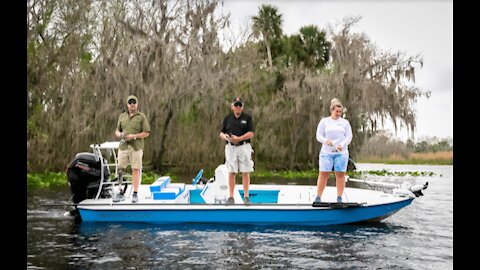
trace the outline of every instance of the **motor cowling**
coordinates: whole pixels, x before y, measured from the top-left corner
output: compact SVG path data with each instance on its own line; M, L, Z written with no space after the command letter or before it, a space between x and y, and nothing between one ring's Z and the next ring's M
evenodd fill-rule
M76 204L85 199L94 198L98 191L101 178L101 163L99 159L98 161L93 153L84 152L76 154L75 158L71 161L67 168L67 174L70 190L73 196L72 200ZM104 169L104 179L108 179L109 175L109 171ZM104 164L108 161L104 160Z

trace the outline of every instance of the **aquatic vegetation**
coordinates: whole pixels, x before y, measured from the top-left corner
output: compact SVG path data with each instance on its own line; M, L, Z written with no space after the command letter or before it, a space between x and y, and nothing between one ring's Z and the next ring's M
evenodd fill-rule
M428 176L430 177L435 176L435 172L421 171L394 171L392 172L385 169L381 170L375 170L363 171L359 171L360 176L368 175L387 176L412 176L416 177L423 176Z
M48 172L44 173L27 173L27 189L33 188L66 187L68 186L67 175L63 172ZM287 170L283 171L271 170L265 170L259 169L251 174L252 178L272 178L295 179L316 179L318 176L318 170L316 169L300 171ZM385 169L381 170L357 171L348 171L347 175L352 178L361 179L368 175L387 176L405 176L422 177L426 176L431 177L435 176L435 173L427 171L389 171ZM188 183L190 179L186 176L180 176L169 173L168 172L161 175L157 173L148 171L144 171L142 174L142 184L152 184L159 176L167 175L171 177L173 183L177 182ZM205 174L205 178L209 179L209 174ZM333 179L334 175L332 172L331 176Z
M32 188L43 188L68 186L67 176L65 172L48 172L44 173L27 173L27 189ZM159 175L153 172L142 172L142 183L146 184L150 184L154 182L159 176ZM176 177L172 177L172 179Z

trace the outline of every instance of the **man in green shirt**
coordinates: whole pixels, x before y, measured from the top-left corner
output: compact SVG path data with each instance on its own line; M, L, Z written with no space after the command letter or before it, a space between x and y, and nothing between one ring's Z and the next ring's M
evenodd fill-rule
M140 183L140 170L142 167L142 162L144 143L144 138L148 137L150 133L150 128L149 123L145 115L138 111L138 100L136 96L131 95L126 98L128 111L121 114L119 117L115 134L120 140L118 155L118 176L120 181L122 180L123 174L128 164L130 163L132 170L132 178L133 188L132 203L138 203L138 196L137 194ZM124 195L122 191L113 198L114 203L124 200Z

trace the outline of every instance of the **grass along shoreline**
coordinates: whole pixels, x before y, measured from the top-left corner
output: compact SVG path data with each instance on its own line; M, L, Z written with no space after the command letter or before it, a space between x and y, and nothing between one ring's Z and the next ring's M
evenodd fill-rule
M67 187L68 185L67 177L66 173L47 172L49 173L27 173L27 189L48 188ZM252 179L282 178L285 179L317 179L318 175L318 171L316 170L300 171L265 171L259 170L251 174ZM356 179L363 179L366 175L389 176L434 176L436 173L423 171L405 172L388 171L384 169L382 170L359 171L347 172L347 175ZM142 184L151 184L161 175L149 172L144 172L142 178ZM185 177L180 177L169 174L164 174L171 177L173 183L184 182ZM330 177L333 178L335 174L331 173ZM176 180L177 179L182 179L182 181ZM237 176L237 183L239 181Z
M401 164L408 165L406 164L419 165L424 165L422 164L431 165L453 165L453 151L443 151L445 152L417 153L410 153L407 158L397 154L393 154L388 157L372 156L358 158L355 163L373 163L396 164Z
M46 173L27 173L27 190L41 188L46 188L67 187L68 185L67 177L66 173L48 172ZM314 170L300 171L277 171L257 170L251 174L251 179L265 179L272 178L295 179L317 179L318 175L318 169L312 169ZM409 172L401 171L399 172L393 171L384 170L357 171L347 172L347 175L356 179L363 179L366 175L389 176L411 176L415 177L420 176L434 176L436 173L424 171L417 171ZM142 177L142 184L151 184L161 175L151 172L143 172ZM166 173L165 175L169 175L174 183L184 182L186 178ZM333 177L333 172L329 177Z
M422 164L437 165L453 165L453 151L447 152L423 153L412 153L406 158L399 155L392 155L387 158L375 156L369 157L362 157L355 161L357 163L373 163L396 164L409 164L418 165ZM68 186L67 176L65 172L48 172L44 173L27 173L27 190L33 188L66 187ZM252 178L261 178L278 177L287 179L310 178L316 179L318 175L318 169L314 169L302 171L288 171L290 170L280 171L259 169L252 173ZM360 179L365 175L378 175L385 176L389 175L400 176L433 176L433 172L393 172L385 170L377 171L362 171L346 172L350 177ZM144 171L142 174L142 184L152 184L160 175L154 172ZM176 174L167 173L163 175L169 175L173 182L182 182L189 177L174 175ZM208 178L212 177L213 172L209 173L205 173L204 177Z

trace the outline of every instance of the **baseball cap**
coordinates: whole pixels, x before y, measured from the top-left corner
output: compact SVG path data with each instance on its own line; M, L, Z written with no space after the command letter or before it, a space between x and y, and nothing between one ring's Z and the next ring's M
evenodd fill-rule
M244 103L243 100L239 97L235 97L233 101L232 102L232 103L234 106L236 105L240 105L240 103L243 107Z
M138 103L138 100L136 96L132 95L128 96L126 100L126 101L128 105L128 101L133 99L134 100Z

